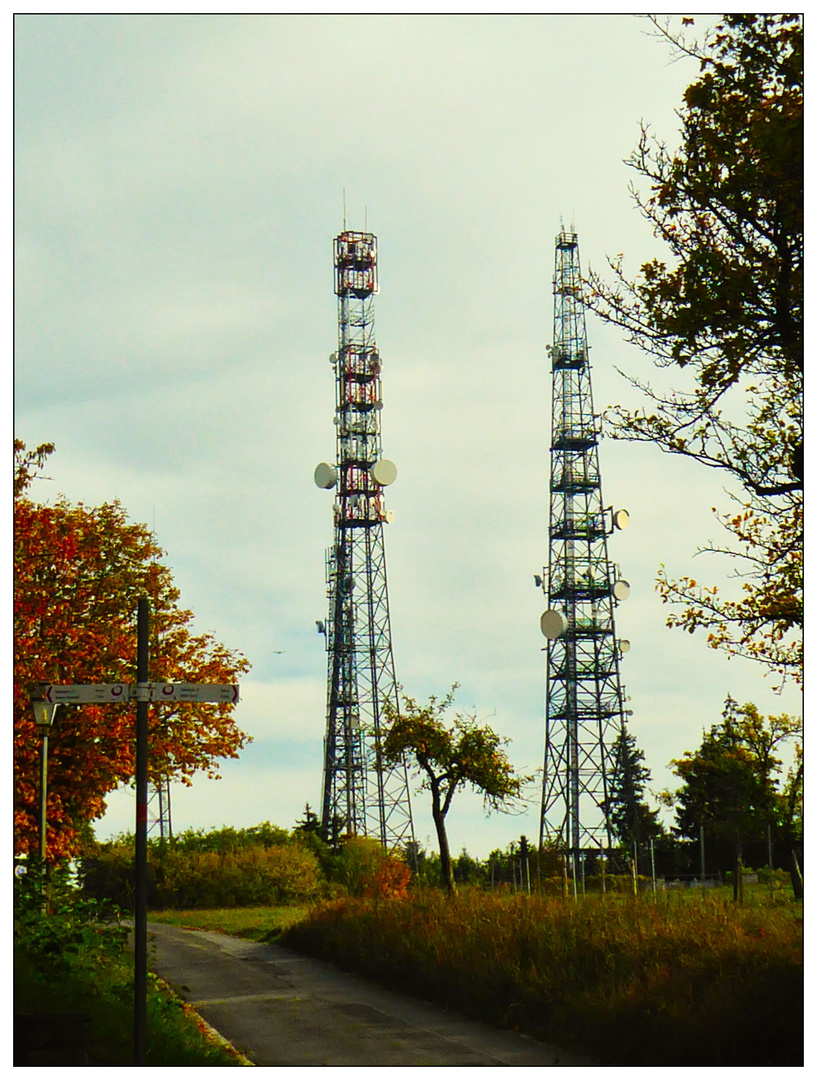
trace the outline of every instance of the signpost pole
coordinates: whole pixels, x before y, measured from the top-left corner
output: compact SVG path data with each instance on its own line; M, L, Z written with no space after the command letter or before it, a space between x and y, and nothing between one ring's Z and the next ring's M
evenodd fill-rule
M145 1065L146 1041L147 941L147 781L149 670L149 600L141 597L138 602L137 617L136 755L135 766L136 798L135 845L134 982L134 1066Z
M67 705L125 703L136 699L135 766L136 808L134 864L135 893L134 898L134 1065L145 1065L146 1049L147 961L147 821L148 783L148 711L151 700L159 704L174 702L237 705L239 698L239 686L235 684L185 683L149 683L149 631L150 611L148 598L139 598L137 610L137 681L135 686L121 683L42 685L32 697L32 705L45 708L44 719L36 719L39 726L47 728L53 718L53 711L57 704ZM42 769L42 791L46 792L47 744L44 739L45 746ZM44 832L44 818L41 827L41 848ZM39 715L35 707L35 718Z

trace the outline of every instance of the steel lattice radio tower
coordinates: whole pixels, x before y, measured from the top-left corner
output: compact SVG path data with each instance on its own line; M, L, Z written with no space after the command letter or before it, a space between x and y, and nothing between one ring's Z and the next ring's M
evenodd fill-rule
M542 632L547 639L546 724L540 843L553 841L576 862L582 854L611 847L610 824L605 806L612 769L612 747L626 715L618 662L630 643L616 639L614 614L617 603L629 595L629 586L608 559L608 535L628 524L628 512L603 506L598 454L599 422L594 415L577 235L563 230L556 239L553 346L549 349L552 369L552 420L548 567L538 579L549 604L541 619Z
M336 845L340 832L373 837L389 848L414 840L406 766L386 768L380 759L380 741L385 701L398 705L390 627L383 526L391 518L384 505L384 488L396 478L396 466L382 457L380 420L382 407L381 359L375 340L373 295L377 290L377 237L367 232L344 231L334 241L335 290L339 307L338 350L330 357L336 376L336 465L321 463L315 470L315 483L322 488L336 488L334 507L334 542L327 555L328 621L318 627L325 634L328 657L327 713L321 822L324 835Z
M172 839L171 805L170 800L170 781L167 777L160 780L155 780L150 783L148 794L148 822L147 831L148 835L158 830L160 840Z

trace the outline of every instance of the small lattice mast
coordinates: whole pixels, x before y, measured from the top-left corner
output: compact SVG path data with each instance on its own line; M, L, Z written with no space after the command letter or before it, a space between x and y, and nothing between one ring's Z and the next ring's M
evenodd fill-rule
M158 832L159 838L164 841L173 838L171 815L170 781L167 777L150 783L148 793L148 824L147 829L148 835Z
M321 824L324 836L336 845L341 833L373 837L390 849L414 840L406 766L386 767L381 761L380 744L385 702L398 703L390 625L383 527L392 515L385 510L384 489L396 479L396 466L381 455L382 360L375 339L373 295L377 292L377 238L371 233L344 230L334 241L335 292L338 297L338 350L330 356L336 379L336 464L321 463L315 470L315 482L320 488L335 489L333 544L327 555L328 621L318 627L325 634L328 658L327 705Z
M612 748L626 715L619 665L630 643L616 638L614 610L630 589L608 558L608 536L629 524L627 511L604 507L598 457L599 419L594 415L584 307L582 302L578 236L564 230L556 237L553 344L550 350L552 377L552 416L548 566L538 578L549 604L540 621L546 641L546 721L540 843L552 842L573 859L574 871L578 859L611 847L610 825L606 803L612 768Z

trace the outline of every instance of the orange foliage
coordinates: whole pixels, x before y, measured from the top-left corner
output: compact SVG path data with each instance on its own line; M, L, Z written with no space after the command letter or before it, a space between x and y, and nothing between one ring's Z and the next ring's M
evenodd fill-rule
M170 570L159 561L164 554L144 525L130 523L119 502L91 508L59 498L53 505L38 504L27 497L33 456L15 442L17 473L14 512L14 766L15 782L14 811L15 848L19 853L34 849L39 809L39 762L41 738L32 716L28 686L37 682L68 683L135 682L136 636L135 613L139 596L148 596L151 606L151 680L232 683L250 666L244 658L206 635L196 635L191 631L192 613L180 608ZM120 705L103 706L59 706L49 737L47 812L48 859L60 860L76 852L80 826L104 814L106 793L132 778L134 769L134 710ZM248 740L232 719L233 706L184 704L151 709L150 770L154 778L165 776L188 783L198 769L217 776L216 763L220 757L235 757Z
M410 868L401 860L390 856L383 860L374 876L369 878L364 885L363 895L370 898L385 899L406 899L408 894L408 886L411 876Z

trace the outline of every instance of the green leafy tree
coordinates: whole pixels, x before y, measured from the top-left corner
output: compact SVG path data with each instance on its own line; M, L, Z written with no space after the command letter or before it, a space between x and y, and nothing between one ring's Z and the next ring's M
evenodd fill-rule
M635 737L623 723L620 733L611 748L613 767L608 783L607 814L615 837L628 853L632 853L634 845L637 852L651 840L659 839L664 831L658 816L658 810L650 808L644 797L647 784L651 778L650 770L644 765L644 753L638 746Z
M782 818L785 834L790 840L793 846L801 848L803 840L804 783L803 770L803 746L802 737L795 745L795 760L789 769L783 789L783 802L784 806Z
M752 703L741 706L727 697L721 723L711 726L696 751L689 751L669 764L683 784L666 799L676 810L676 833L688 840L697 842L702 826L705 832L707 865L730 866L735 851L749 853L751 862L766 863L768 828L772 829L787 851L797 842L797 787L796 772L781 785L781 760L777 755L784 743L801 738L802 721L786 714L763 717Z
M621 255L611 261L612 283L591 272L587 299L590 307L677 377L686 388L660 389L637 377L629 380L644 396L645 406L634 411L616 406L607 412L608 429L616 437L646 442L698 462L740 482L740 511L720 518L731 539L712 548L740 559L744 573L741 600L725 598L686 577L677 583L662 574L659 584L663 599L686 610L669 625L709 629L709 644L759 661L784 674L801 675L803 654L796 638L801 627L803 443L803 29L801 16L730 14L698 43L653 17L654 26L676 52L698 59L701 75L684 93L679 149L672 152L643 125L638 147L627 163L647 184L647 193L631 187L636 204L670 255L645 264L634 281L625 274Z
M467 849L463 847L459 855L454 859L452 868L454 880L457 884L470 885L483 884L485 879L485 870L482 864L468 853Z
M453 868L446 828L446 818L456 792L467 786L482 794L487 810L510 810L521 797L523 785L531 778L517 776L502 747L507 743L488 726L478 724L474 715L457 714L448 723L443 717L452 704L457 685L440 701L432 694L427 705L421 706L412 697L404 696L402 712L391 703L386 704L386 722L382 742L383 760L390 764L406 761L422 778L421 788L431 793L433 819L439 846L442 885L452 894L455 890Z
M323 837L320 820L309 804L305 803L304 818L297 820L292 833L293 841L315 854L320 863L322 870L327 877L337 876L338 862L337 855Z
M404 845L401 853L404 861L411 869L414 881L419 884L430 885L438 883L440 879L440 858L434 851L427 851L415 840L410 840Z

